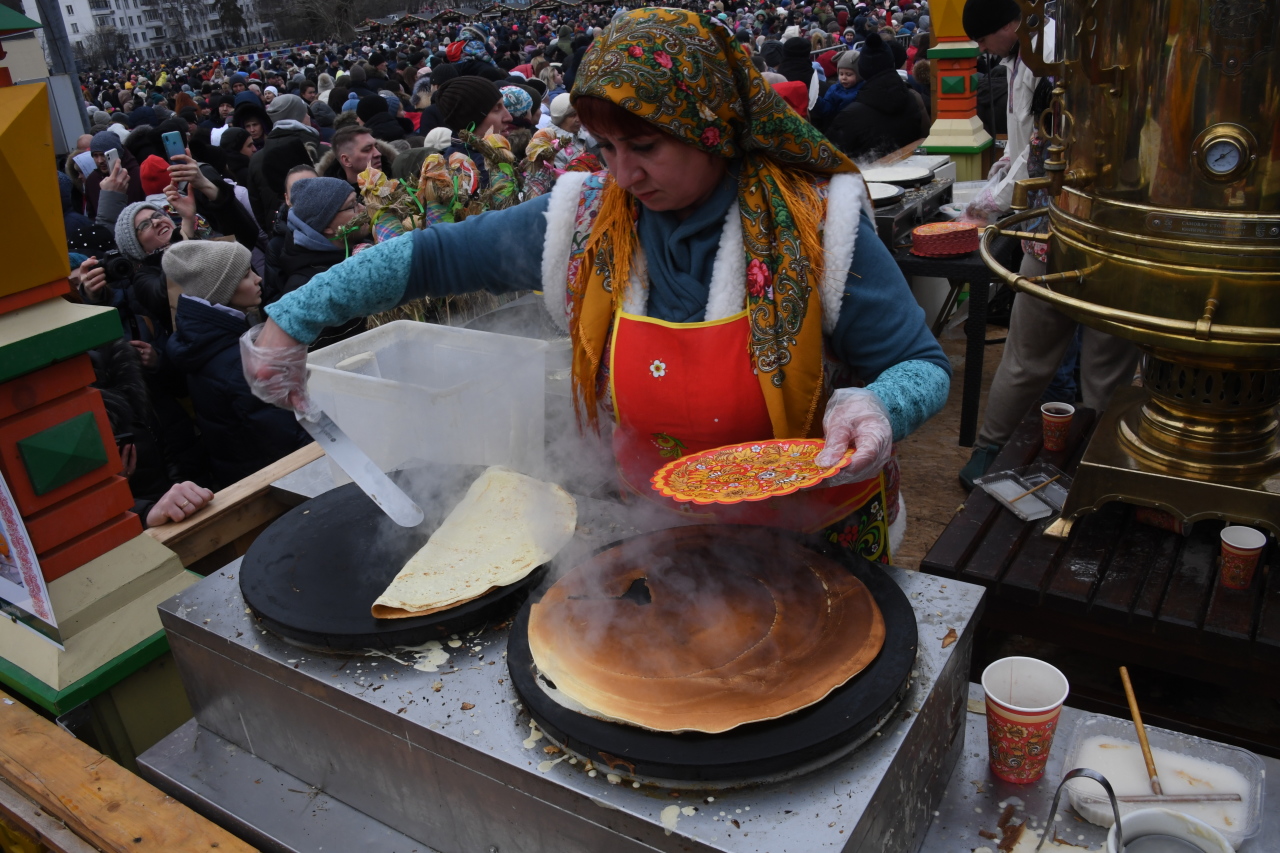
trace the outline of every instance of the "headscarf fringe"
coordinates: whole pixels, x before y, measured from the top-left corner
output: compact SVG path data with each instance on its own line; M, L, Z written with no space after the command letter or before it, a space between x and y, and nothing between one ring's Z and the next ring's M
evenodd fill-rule
M822 281L825 257L822 242L822 232L825 213L825 202L818 188L813 181L812 176L769 158L764 158L762 171L776 186L796 226L804 256L808 260L810 281L816 284Z
M613 177L608 176L602 195L601 205L584 250L585 262L579 267L577 280L569 284L576 293L584 293L597 259L607 264L609 270L608 279L614 312L623 301L630 282L633 262L638 245L638 233L635 225L637 213L633 196L619 187ZM572 386L579 427L587 424L599 431L599 398L598 379L602 355L589 335L582 334L581 313L585 299L578 298L571 301L570 325L574 354L572 374Z

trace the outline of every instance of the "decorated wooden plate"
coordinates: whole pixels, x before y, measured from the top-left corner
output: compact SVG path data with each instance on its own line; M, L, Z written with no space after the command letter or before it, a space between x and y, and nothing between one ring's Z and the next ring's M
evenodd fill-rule
M816 484L835 475L849 463L855 451L849 450L836 466L820 469L814 461L826 444L823 439L775 439L766 441L715 448L679 458L662 467L651 478L652 487L663 495L677 501L701 504L733 504L784 496Z

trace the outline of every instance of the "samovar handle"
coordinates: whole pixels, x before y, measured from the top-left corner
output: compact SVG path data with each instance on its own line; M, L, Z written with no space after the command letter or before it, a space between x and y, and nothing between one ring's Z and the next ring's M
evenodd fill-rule
M1044 45L1047 30L1051 20L1046 12L1050 0L1015 0L1022 11L1022 20L1017 31L1020 46L1019 51L1019 61L1026 65L1036 77L1055 77L1061 74L1066 64L1062 62L1045 61L1042 51L1036 49L1035 44ZM1039 36L1037 40L1033 43L1033 36Z

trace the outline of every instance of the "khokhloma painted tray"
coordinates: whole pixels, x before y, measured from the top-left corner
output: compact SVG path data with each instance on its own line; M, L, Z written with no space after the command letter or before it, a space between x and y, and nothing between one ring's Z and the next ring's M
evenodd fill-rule
M769 499L791 494L836 475L848 464L854 452L851 448L833 468L819 468L814 461L825 445L824 439L774 439L765 441L719 447L682 457L667 464L657 471L651 479L654 490L677 501L701 504L731 504Z

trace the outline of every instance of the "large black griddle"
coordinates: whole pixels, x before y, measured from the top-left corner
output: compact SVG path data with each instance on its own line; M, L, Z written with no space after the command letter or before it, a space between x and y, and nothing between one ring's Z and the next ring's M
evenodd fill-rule
M538 676L528 642L528 621L532 602L526 602L515 619L508 642L508 663L513 685L536 722L550 738L614 773L649 779L702 782L737 782L774 778L807 766L814 766L865 739L878 729L908 690L910 673L916 659L917 627L914 612L903 591L878 564L805 537L800 541L842 564L868 587L880 609L887 629L882 651L867 668L815 705L779 719L744 725L723 733L663 733L600 720L568 709L554 701L537 683Z
M427 518L415 529L396 526L355 483L343 485L297 506L271 524L248 549L240 569L240 586L245 602L265 628L297 644L326 651L343 652L417 645L505 617L540 581L547 571L544 565L516 583L437 614L384 621L371 616L370 607L412 555L419 550L484 469L480 467L432 465L390 475L421 505Z

